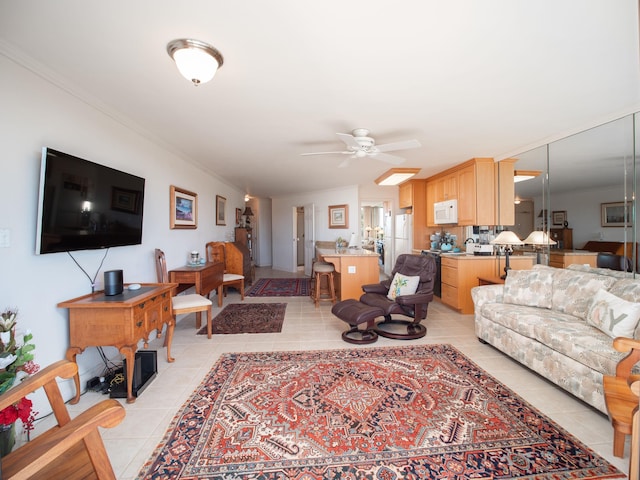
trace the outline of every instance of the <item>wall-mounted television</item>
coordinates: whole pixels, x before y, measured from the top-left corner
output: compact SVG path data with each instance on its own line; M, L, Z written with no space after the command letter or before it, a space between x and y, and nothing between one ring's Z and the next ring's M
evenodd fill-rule
M37 227L36 254L41 254L103 248L141 244L142 238L143 212L145 179L125 172L108 167L49 148L45 146L42 151Z

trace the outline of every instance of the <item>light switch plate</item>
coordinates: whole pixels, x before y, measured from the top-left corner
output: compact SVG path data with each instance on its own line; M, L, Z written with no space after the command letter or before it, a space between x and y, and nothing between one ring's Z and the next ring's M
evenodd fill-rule
M6 248L10 247L10 230L8 229L0 229L0 248Z
M348 266L348 273L351 274L355 274L356 272L356 266Z

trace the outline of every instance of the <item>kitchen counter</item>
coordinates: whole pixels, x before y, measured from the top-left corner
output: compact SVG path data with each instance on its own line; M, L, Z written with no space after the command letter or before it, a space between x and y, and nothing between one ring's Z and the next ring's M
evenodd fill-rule
M365 249L354 249L344 248L338 249L316 248L316 251L318 259L333 264L336 270L335 281L337 298L340 300L351 299L359 299L362 294L362 285L380 283L379 254Z

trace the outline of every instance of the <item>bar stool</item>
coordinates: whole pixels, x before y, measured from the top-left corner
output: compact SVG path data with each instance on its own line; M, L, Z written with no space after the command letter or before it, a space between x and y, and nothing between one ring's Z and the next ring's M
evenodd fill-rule
M333 264L322 262L315 262L313 265L313 273L315 285L313 291L314 292L313 299L317 309L320 301L330 301L335 304L336 300L334 277L335 268ZM325 286L322 281L324 277L325 281Z

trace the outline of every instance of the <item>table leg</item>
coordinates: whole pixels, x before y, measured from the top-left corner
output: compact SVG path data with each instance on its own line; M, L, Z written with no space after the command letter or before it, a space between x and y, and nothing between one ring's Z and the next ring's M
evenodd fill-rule
M126 380L127 396L126 403L134 403L136 399L132 393L132 385L134 376L135 358L135 354L136 346L124 346L119 349L121 354L125 357L126 363Z
M75 397L68 402L71 404L76 404L79 402L81 393L80 388L80 379L78 371L73 378L76 390ZM77 354L83 353L81 352L84 350L77 347L68 347L66 354L66 359L77 364L76 358Z
M167 362L170 363L175 362L175 358L171 357L171 351L170 353L172 340L175 324L175 317L171 317L171 320L167 324L167 329L165 335L165 345L167 353Z

